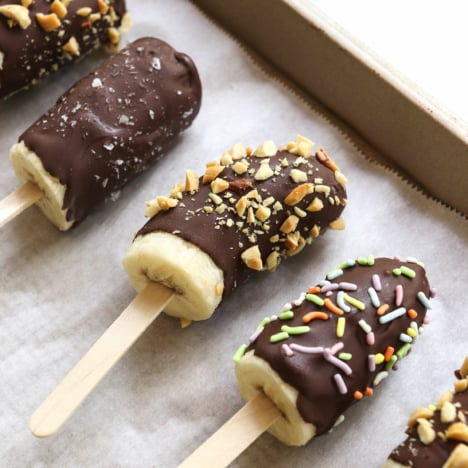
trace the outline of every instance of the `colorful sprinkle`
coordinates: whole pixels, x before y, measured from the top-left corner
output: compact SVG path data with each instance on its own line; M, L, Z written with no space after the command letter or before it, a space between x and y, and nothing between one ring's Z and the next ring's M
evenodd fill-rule
M312 311L314 312L309 312L304 315L302 319L304 323L308 323L313 320L318 319L323 320L327 320L329 319L329 315L327 313L318 311Z
M322 354L324 350L324 347L310 347L299 345L295 343L291 343L289 346L292 350L300 352L307 354Z
M393 275L399 277L397 276L401 276L401 270L400 268L396 268L392 270Z
M365 395L369 397L372 397L373 395L373 389L369 387L366 387L365 391Z
M343 352L338 355L339 360L340 359L346 361L348 361L352 359L352 355L351 353L347 353Z
M375 255L369 254L367 258L367 265L369 266L373 266L375 262L375 257L373 256Z
M351 311L351 307L350 307L345 303L345 299L344 298L345 292L343 291L339 291L337 295L336 301L338 305L344 312L348 313Z
M404 293L403 290L403 286L400 284L398 284L395 288L395 302L396 306L401 306L401 305L403 302Z
M376 308L380 307L381 303L376 291L373 287L369 287L371 288L368 288L368 294L371 300L372 305Z
M366 341L367 345L371 346L375 344L375 336L374 332L370 332L366 334Z
M372 330L371 326L363 319L362 319L358 321L358 323L361 328L366 334L371 332Z
M374 372L376 367L376 362L375 355L371 354L369 355L368 356L368 369L370 372Z
M344 335L346 323L346 319L343 317L339 317L337 321L336 332L337 337L342 338Z
M343 270L339 268L336 269L330 272L326 275L326 278L331 281L343 275Z
M353 397L357 400L361 400L363 397L363 393L357 390L356 390L353 395Z
M340 282L339 284L339 288L343 290L352 291L356 291L358 288L357 284L349 282Z
M363 257L359 257L357 260L357 263L362 266L366 266L367 264L367 258Z
M249 341L250 344L254 343L260 334L263 332L264 328L265 327L260 327L250 336Z
M298 306L302 305L302 304L304 300L306 295L303 292L296 300L292 301L293 305Z
M372 277L372 283L375 290L379 292L383 289L382 288L380 277L378 274L373 274Z
M401 269L401 274L402 274L407 277L412 279L416 277L416 272L412 269L406 266L401 266L400 271Z
M411 319L415 319L418 315L417 311L413 309L409 309L407 313L408 315Z
M344 348L344 343L340 342L338 342L335 344L330 348L329 349L330 353L334 355L335 354L339 351Z
M292 310L288 310L281 313L280 312L279 319L282 320L288 320L294 318L294 313Z
M387 312L390 307L389 304L382 304L377 310L377 315L381 316L382 315L383 315Z
M286 332L280 332L275 334L270 337L270 342L272 343L276 343L284 340L289 338L289 334Z
M339 288L339 287L338 283L329 283L321 288L321 292L323 293L327 293L335 290Z
M395 319L400 317L405 314L406 314L406 309L405 307L402 307L395 309L387 314L380 317L379 316L379 321L381 324L385 324Z
M354 266L356 263L357 262L353 259L347 259L347 260L343 262L343 263L339 265L339 268L344 269Z
M410 327L406 330L406 334L410 336L413 339L417 337L418 333L414 328Z
M238 363L240 360L244 355L248 347L248 345L247 344L243 344L239 346L239 347L232 358L235 363Z
M315 304L319 306L323 306L324 304L324 300L315 294L307 294L305 298L306 298L306 300Z
M402 359L407 356L408 353L411 347L412 346L408 343L407 343L404 345L397 351L396 356L400 359Z
M291 327L286 325L281 326L281 331L286 333L290 335L299 335L307 333L310 331L310 327L306 325L300 326Z
M306 292L309 294L315 294L320 293L321 289L321 287L319 286L316 286L309 288L310 289Z
M388 372L386 371L382 371L378 373L374 379L373 384L375 386L379 385L384 379L388 377Z
M375 356L375 363L378 365L384 362L384 355L381 353L377 353Z
M405 343L411 343L412 341L412 337L405 333L401 333L399 337L400 341L404 342Z
M259 326L260 327L264 327L270 323L271 321L272 320L268 317L265 317L261 322Z
M388 346L385 351L384 355L384 359L386 362L390 361L390 360L394 353L394 347L390 346Z
M396 355L392 355L390 359L385 366L385 370L387 371L390 371L393 367L396 362L397 362L398 358Z
M406 260L406 262L411 263L419 264L419 261L414 257L407 257ZM422 264L421 266L423 266Z
M352 370L350 366L349 366L344 362L334 356L329 350L325 349L323 353L323 356L326 360L340 369L347 375L351 375L352 374Z
M341 375L337 373L338 374L334 374L334 379L337 386L340 394L345 394L349 391L348 390L344 381Z
M346 293L344 294L344 298L347 302L361 311L365 309L365 304L362 302Z
M286 357L292 357L294 354L293 350L288 346L289 345L285 343L281 345L281 350Z
M342 315L344 314L343 310L342 310L337 306L328 298L327 298L322 302L324 302L324 306L330 311L336 314L337 315Z
M429 300L425 294L424 292L420 291L417 295L418 299L421 303L426 309L431 309L432 307Z

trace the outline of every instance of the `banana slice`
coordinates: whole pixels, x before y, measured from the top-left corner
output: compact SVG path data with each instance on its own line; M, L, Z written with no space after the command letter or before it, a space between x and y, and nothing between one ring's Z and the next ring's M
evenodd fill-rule
M223 272L217 267L209 256L196 246L173 234L162 232L155 232L142 236L138 236L132 244L124 257L123 264L131 283L136 290L140 291L151 281L161 283L173 289L176 294L164 311L169 315L190 320L204 320L210 317L221 301L223 289Z
M316 429L314 425L305 421L297 409L296 403L298 396L298 391L290 385L284 382L278 374L271 368L267 362L262 359L255 356L253 351L248 351L235 367L238 388L244 400L248 401L254 397L256 393L260 390L275 403L283 415L269 428L269 432L287 445L298 446L304 445L316 435Z
M36 204L50 221L62 231L68 230L74 223L67 219L67 210L63 209L63 205L66 188L59 180L46 171L38 155L29 149L22 140L11 148L10 155L10 160L13 168L20 182L25 183L30 181L34 183L43 191L44 195Z

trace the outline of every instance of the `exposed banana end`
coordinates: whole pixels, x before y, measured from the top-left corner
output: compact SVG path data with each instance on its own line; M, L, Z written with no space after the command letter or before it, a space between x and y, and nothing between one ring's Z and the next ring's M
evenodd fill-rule
M304 421L297 408L297 403L298 391L288 384L283 381L280 377L270 366L266 361L254 355L254 351L252 350L245 354L235 366L235 370L238 388L243 398L248 401L254 397L256 393L260 390L276 404L282 414L268 430L273 435L285 444L293 446L300 446L304 445L315 436L316 430L314 425Z
M388 459L382 466L382 468L410 468L409 465L403 465L394 461L390 459Z
M175 235L164 232L153 232L136 238L124 256L123 264L131 283L136 290L140 291L151 281L160 283L174 290L176 294L165 309L166 314L176 317L197 321L209 319L221 301L224 281L222 271L214 263L211 258L196 246Z
M21 183L30 181L36 184L40 188L44 195L36 204L42 211L47 218L60 230L65 231L71 228L74 223L66 219L67 210L62 209L63 205L66 188L58 179L54 177L46 171L38 155L26 147L25 143L22 141L13 146L10 151L10 159L17 176Z

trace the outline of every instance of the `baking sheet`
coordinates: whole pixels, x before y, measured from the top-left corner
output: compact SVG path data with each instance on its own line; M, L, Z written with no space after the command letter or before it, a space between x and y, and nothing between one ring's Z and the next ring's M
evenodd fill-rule
M0 231L0 452L3 466L91 467L176 466L244 404L236 389L231 356L266 314L276 313L283 303L295 297L345 258L371 254L378 256L415 256L426 263L428 275L438 294L430 314L431 322L409 356L371 398L361 402L347 413L346 422L327 435L316 439L304 448L287 448L265 433L231 465L236 467L307 466L378 466L402 437L408 415L415 407L431 402L453 382L453 372L467 353L468 324L464 317L463 289L468 277L463 260L468 251L468 221L423 194L391 172L369 161L336 123L322 115L318 106L301 98L275 77L265 73L233 39L224 33L188 1L127 0L135 23L125 41L146 35L158 36L192 57L199 69L204 87L203 107L196 121L170 153L125 189L117 201L105 203L81 225L67 233L60 233L33 207ZM343 232L329 232L301 254L284 262L275 274L264 273L234 293L209 321L196 323L183 331L176 320L162 314L57 434L46 440L35 439L28 430L28 417L135 296L120 263L134 233L144 222L144 202L158 194L168 194L174 182L182 181L187 166L202 174L205 162L216 158L238 141L253 146L269 138L281 145L299 133L304 134L325 147L348 177L349 204L344 213L348 228ZM104 55L98 53L27 92L0 103L0 192L5 196L18 186L8 161L7 152L20 133L81 75L96 66Z

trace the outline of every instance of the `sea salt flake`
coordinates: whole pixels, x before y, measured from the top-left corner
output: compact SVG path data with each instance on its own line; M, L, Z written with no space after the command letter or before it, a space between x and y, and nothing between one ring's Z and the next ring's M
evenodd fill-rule
M154 57L152 60L151 64L152 68L156 70L160 70L161 68L161 62L159 58L158 57Z
M102 87L102 81L98 78L94 78L91 85L94 88L98 88Z

